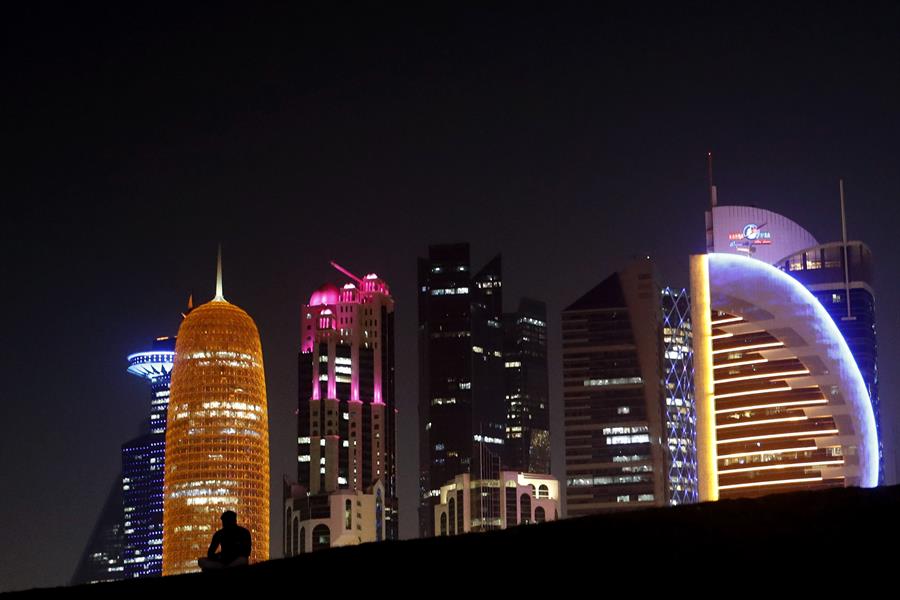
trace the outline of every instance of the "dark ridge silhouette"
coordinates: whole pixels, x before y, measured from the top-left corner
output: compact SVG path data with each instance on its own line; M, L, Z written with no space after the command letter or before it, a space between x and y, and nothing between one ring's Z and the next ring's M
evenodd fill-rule
M584 517L479 534L372 544L330 550L211 573L27 591L71 597L84 593L128 598L138 594L170 599L181 593L213 594L242 593L256 600L264 595L302 597L311 592L351 597L372 593L378 596L408 592L418 598L448 595L504 597L540 587L542 598L575 590L596 590L599 598L607 589L635 586L637 599L649 588L675 587L685 592L723 590L735 595L747 587L770 587L773 594L785 586L864 585L874 577L890 578L897 569L896 548L900 534L900 485L871 489L852 488L778 495ZM728 589L717 586L727 580Z

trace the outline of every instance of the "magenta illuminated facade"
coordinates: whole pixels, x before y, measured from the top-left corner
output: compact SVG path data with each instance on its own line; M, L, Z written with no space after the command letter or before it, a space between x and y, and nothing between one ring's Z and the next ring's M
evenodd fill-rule
M360 278L334 265L351 280L340 288L328 283L312 294L301 315L301 347L299 355L298 451L298 484L285 489L285 555L326 547L397 538L393 323L394 303L387 284L374 273ZM335 496L365 499L367 508L359 518L355 509L350 516L332 514Z

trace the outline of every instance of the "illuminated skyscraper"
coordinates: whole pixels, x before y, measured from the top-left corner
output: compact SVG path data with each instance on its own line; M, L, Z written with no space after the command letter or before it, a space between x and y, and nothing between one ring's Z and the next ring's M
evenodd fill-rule
M872 404L879 441L879 483L884 484L885 470L878 387L877 350L874 279L874 262L872 252L866 244L858 241L850 241L845 244L841 242L833 242L809 248L778 261L776 265L806 286L820 302L834 321L846 341L863 377Z
M222 295L221 259L218 266L216 295L213 300L194 309L186 315L179 329L176 346L166 436L166 464L164 498L163 575L198 571L197 558L205 555L212 535L220 526L220 515L226 510L236 511L239 523L250 531L252 538L251 562L266 560L269 555L269 444L267 406L262 352L257 326L246 312L225 300Z
M547 358L547 322L546 305L540 301L523 298L516 312L504 314L504 346L503 350L505 371L507 416L504 468L517 471L546 474L550 472L550 459L549 391Z
M715 191L712 191L713 205L707 213L707 248L710 253L734 253L752 257L778 267L805 285L822 304L834 321L847 343L864 379L873 409L879 440L879 482L884 483L885 469L881 431L878 383L874 280L874 263L871 250L861 241L849 241L820 244L808 231L795 222L775 212L751 206L718 206L715 202Z
M328 283L312 294L301 315L301 347L299 355L298 452L298 484L285 487L284 554L289 556L325 548L398 538L396 463L396 411L394 391L394 302L387 284L374 273L360 278L332 263L352 281L340 288Z
M691 362L689 301L684 291L660 288L652 262L642 259L633 262L586 293L563 311L562 320L568 514L574 516L645 506L688 503L697 501L697 487L693 397L691 391Z
M668 504L673 505L695 503L699 501L696 443L696 418L694 394L692 332L690 309L690 300L687 290L667 287L661 290L662 311L665 409L667 449L667 466Z
M441 487L463 473L469 473L476 479L496 478L499 474L506 426L506 410L503 348L501 256L497 255L476 274L470 274L469 244L430 245L428 257L418 259L418 274L420 469L420 498L419 515L420 535L426 537L434 534L434 507L440 498Z
M149 383L151 399L148 433L128 442L122 446L122 490L124 517L124 537L123 552L124 574L126 578L158 576L162 571L163 514L163 494L165 455L165 436L172 366L174 361L175 338L163 337L155 340L150 350L133 354L128 357L130 374L146 379Z
M789 275L764 262L730 254L715 253L691 257L691 285L698 456L701 500L782 492L849 486L873 487L878 481L878 441L873 411L862 375L848 346L831 317L810 291Z

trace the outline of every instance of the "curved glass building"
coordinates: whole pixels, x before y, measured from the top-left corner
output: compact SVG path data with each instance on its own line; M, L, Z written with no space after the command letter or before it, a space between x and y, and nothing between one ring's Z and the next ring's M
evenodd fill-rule
M269 555L269 447L267 406L262 351L257 326L246 312L225 300L222 294L220 264L216 298L190 311L182 322L178 333L172 374L166 440L166 464L164 496L163 575L198 571L197 558L205 555L213 533L221 527L220 516L226 510L235 510L239 524L250 530L252 538L251 562L266 560Z
M738 255L712 253L691 257L691 282L692 310L701 500L743 496L756 496L776 492L851 486L872 487L878 483L878 441L874 417L865 382L843 336L820 302L801 283L773 266Z

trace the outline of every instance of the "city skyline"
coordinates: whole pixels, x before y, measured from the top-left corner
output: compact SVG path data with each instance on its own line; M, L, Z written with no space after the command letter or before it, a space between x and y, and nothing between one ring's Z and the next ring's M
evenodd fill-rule
M568 301L634 256L652 255L669 286L688 285L687 256L705 250L703 211L708 209L706 153L713 151L720 205L759 205L798 222L818 240L840 239L839 178L845 179L848 236L871 247L876 266L880 400L888 483L895 483L898 363L900 290L889 276L900 255L891 226L898 215L900 90L896 75L898 8L890 5L843 12L786 7L777 11L674 8L658 14L555 9L541 15L495 9L447 10L440 19L378 13L366 18L276 9L255 21L242 14L187 9L178 18L134 8L64 10L13 18L9 138L14 154L5 183L12 206L3 235L6 330L4 361L10 415L4 424L2 477L23 490L3 499L1 513L13 517L7 535L24 541L20 552L0 568L0 589L62 584L70 576L120 464L120 446L146 422L146 383L126 374L124 357L160 333L176 330L186 297L209 298L213 285L208 256L220 240L226 248L231 292L257 321L263 344L272 423L272 506L278 506L280 475L296 473L296 339L300 304L331 275L328 261L370 269L389 281L397 303L398 460L401 538L416 535L416 258L427 245L467 240L477 266L503 252L504 297L538 297L547 303L553 474L560 479L561 389L559 313ZM280 515L272 510L273 551L279 547ZM59 489L67 493L66 513L58 504Z

